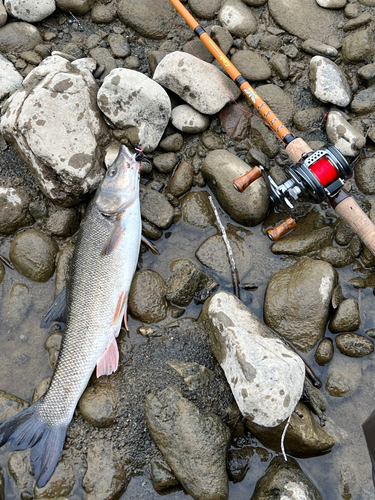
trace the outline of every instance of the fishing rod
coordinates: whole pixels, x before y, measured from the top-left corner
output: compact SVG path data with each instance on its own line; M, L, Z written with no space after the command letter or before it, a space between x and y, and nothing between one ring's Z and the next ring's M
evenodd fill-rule
M171 3L233 80L271 128L282 141L293 164L285 169L288 180L278 186L262 167L255 167L243 176L233 181L233 185L239 192L243 192L251 183L262 176L266 182L271 199L276 206L290 215L283 223L267 232L269 237L273 240L278 240L296 226L295 204L302 199L318 203L328 198L332 206L341 218L347 223L375 256L375 226L352 197L343 190L344 182L353 176L353 166L349 164L337 148L331 145L314 152L304 140L293 135L258 94L179 0L169 0Z

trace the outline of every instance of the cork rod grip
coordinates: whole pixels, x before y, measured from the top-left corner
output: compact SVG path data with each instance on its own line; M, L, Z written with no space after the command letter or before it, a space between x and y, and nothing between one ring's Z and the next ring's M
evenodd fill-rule
M374 255L375 255L375 226L368 217L362 210L353 198L348 196L346 197L336 205L332 204L339 216L347 223Z

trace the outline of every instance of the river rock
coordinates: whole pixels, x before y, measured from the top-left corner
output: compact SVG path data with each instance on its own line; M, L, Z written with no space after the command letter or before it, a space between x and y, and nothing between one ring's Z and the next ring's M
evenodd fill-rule
M281 54L277 53L272 56L269 62L270 66L281 80L287 80L289 76L290 70L289 62L287 57L285 54Z
M370 57L374 54L375 49L373 39L373 35L371 29L365 30L360 30L353 33L344 38L342 45L342 55L345 62L351 64L360 62Z
M33 23L41 21L50 15L55 11L56 7L55 0L44 0L41 2L35 2L35 0L5 0L4 5L8 13L16 19L20 19L27 22Z
M45 486L42 488L35 487L35 498L53 498L53 499L69 495L73 489L75 482L75 475L73 467L69 460L62 458L58 463L52 475Z
M232 56L231 61L237 68L245 79L249 81L257 81L266 80L271 77L271 69L266 61L257 53L250 50L239 50Z
M30 465L30 450L23 451L15 451L9 454L8 465L8 469L11 476L15 483L16 487L21 493L21 498L29 499L34 497L34 493L33 491L35 482L31 474ZM2 497L0 493L1 500L5 500L6 497Z
M112 33L108 36L107 40L111 50L114 57L121 58L125 58L129 56L131 52L130 47L126 39L120 34Z
M323 116L325 112L325 108L321 107L315 108L309 108L302 110L296 112L293 117L293 121L296 128L301 131L306 131L310 129L315 127L319 127L323 119Z
M312 55L324 56L335 59L338 55L338 50L331 46L315 40L309 39L303 42L301 46L302 50Z
M316 0L318 5L319 5L322 7L330 9L339 9L345 7L347 0Z
M359 91L355 96L351 104L352 111L360 115L365 114L371 112L375 110L375 87L370 87L370 88Z
M285 436L285 452L289 455L299 458L308 458L318 456L327 452L335 445L335 439L326 432L314 418L310 410L303 403L299 402L296 407L296 412L292 413L290 423ZM276 427L272 428L265 428L255 424L248 420L245 423L251 432L264 446L280 453L281 449L280 443L282 434L285 428L286 422L282 423Z
M172 110L171 119L172 124L176 129L181 131L185 133L197 134L203 132L209 126L210 120L209 116L203 114L198 111L191 106L187 104L183 104L178 106L177 106Z
M375 159L371 157L360 160L354 171L356 183L358 187L364 194L371 195L375 194Z
M7 234L12 234L21 227L31 224L33 220L28 210L29 204L29 198L25 191L21 188L5 187L0 187L0 233Z
M73 208L65 208L59 207L59 209L51 210L45 223L45 227L48 232L52 235L63 237L68 237L73 235L78 229L80 224L80 220L75 209Z
M221 0L188 0L188 4L193 14L202 19L213 19L219 10L221 5Z
M270 107L282 121L286 126L291 125L296 106L293 98L290 94L282 89L276 85L272 84L260 85L256 90L259 95Z
M33 301L32 295L27 285L23 283L17 283L12 286L10 291L3 301L4 312L3 316L4 326L6 326L12 330L19 328L26 319Z
M230 33L229 30L221 26L215 25L211 27L210 35L216 44L217 44L224 54L228 54L228 53L231 48L233 44L233 38Z
M221 71L211 64L204 62L190 54L176 51L169 54L163 58L156 68L153 78L157 82L175 93L194 108L201 113L211 115L217 113L230 101L232 97L237 98L241 92L234 82ZM208 79L207 75L211 75Z
M372 341L366 337L357 334L351 333L342 333L336 336L336 345L340 352L346 356L355 357L362 357L371 354L374 350L374 345Z
M267 325L292 343L295 347L303 352L309 352L323 336L328 318L332 292L337 280L336 272L330 264L308 258L304 258L293 265L277 272L271 277L267 288L264 305L264 318Z
M161 149L162 149L169 152L176 152L180 151L183 145L183 135L177 132L170 135L169 135L162 140L159 145Z
M339 247L331 245L329 245L321 249L319 253L319 258L329 263L334 267L339 267L339 268L347 266L353 262L353 256L350 250L351 249Z
M117 405L117 393L111 381L106 379L97 379L94 384L86 388L79 401L78 408L85 420L95 427L103 428L111 426L115 421L118 416L116 407Z
M333 229L329 227L326 227L302 234L294 233L290 234L276 242L271 246L271 251L276 254L285 254L299 256L305 255L313 251L318 251L321 247L332 243L333 235Z
M100 46L94 48L89 51L90 58L91 58L96 62L96 66L100 72L100 81L103 82L105 78L109 75L111 71L117 68L117 64L109 49Z
M0 100L6 97L10 92L19 88L23 81L23 76L19 73L11 62L0 54Z
M254 226L261 222L265 217L267 213L269 204L269 198L266 186L263 179L258 179L243 193L237 192L233 187L233 180L248 172L249 168L247 164L231 153L225 150L216 150L209 153L205 159L202 166L202 173L213 193L222 207L234 221L246 226Z
M24 22L12 22L14 23L9 23L0 28L0 51L2 54L17 53L35 49L36 45L44 43L39 31L36 27L31 24Z
M172 172L178 161L178 158L175 153L171 152L167 153L163 153L153 157L153 163L156 169L157 170L161 173L167 174L171 172Z
M24 160L45 195L57 203L66 206L70 206L82 200L86 194L96 188L103 175L101 146L106 139L106 131L96 101L97 83L89 70L79 69L60 56L52 56L47 58L25 78L23 84L8 100L1 121L1 131L8 142L13 145Z
M328 9L325 9L318 6L316 0L306 0L302 3L298 0L269 0L268 4L269 12L276 23L291 34L297 36L303 40L312 39L323 42L327 42L332 33L336 33L340 18L337 17L336 13Z
M254 148L261 151L265 155L269 158L273 158L279 153L280 149L280 142L274 132L270 130L268 126L264 125L266 124L256 116L253 116L250 121L251 129L251 143Z
M169 97L163 88L145 75L137 71L121 68L113 69L105 79L98 93L98 106L117 128L121 129L134 128L133 132L137 137L134 146L140 143L145 152L153 151L159 143L171 115L171 106Z
M188 192L181 200L182 217L184 222L199 229L204 229L213 225L216 219L213 210L209 201L209 194L205 191Z
M171 28L170 21L174 21L177 16L177 12L168 0L159 0L160 7L151 0L140 0L136 2L130 2L127 0L118 0L117 13L119 18L125 25L130 27L142 36L153 39L161 39L166 38Z
M321 101L327 103L331 103L343 107L347 106L350 102L352 98L352 94L350 86L341 68L327 58L320 56L314 56L310 62L310 85L312 93Z
M243 100L239 100L241 108L235 103L229 104L222 109L219 115L221 125L225 130L228 136L232 139L239 141L247 138L249 134L251 115L243 112L243 109L251 112L248 102Z
M305 374L304 364L299 356L292 351L275 335L238 299L232 294L223 291L217 293L205 302L202 313L202 320L208 324L212 349L215 356L223 369L237 403L242 414L253 423L263 427L275 427L286 419L293 411L302 393Z
M360 319L360 314L358 302L354 299L344 299L339 305L336 310L334 315L329 324L330 331L334 333L354 331L359 328L361 322Z
M20 398L6 392L0 390L0 423L2 423L18 413L29 407L29 403Z
M26 230L15 237L11 244L9 255L11 261L19 273L27 278L37 282L45 282L49 280L54 273L56 256L58 251L58 245L51 237L44 234L39 231L33 230Z
M287 462L281 457L274 457L264 475L257 482L251 500L262 500L266 498L269 500L277 500L283 498L310 500L322 500L322 496L314 484L308 479L299 465L294 459L289 457Z
M111 0L107 3L97 2L95 3L91 11L91 16L92 22L99 24L108 24L115 20L117 16L117 0Z
M176 197L180 197L181 196L189 191L192 185L194 176L194 170L192 164L186 161L180 164L176 170L173 176L169 177L168 183L166 187L166 192L171 194Z
M146 186L141 186L140 189L141 213L142 217L159 228L164 229L169 228L172 223L173 217L173 208L172 206L164 195Z
M44 395L48 389L50 385L51 379L51 377L47 377L46 379L42 380L34 391L32 399L32 404L34 403Z
M71 12L77 15L84 15L88 13L96 0L55 0L58 8L67 13Z
M54 333L48 337L44 345L45 348L48 352L49 359L49 363L52 369L54 369L56 364L60 349L62 340L62 334L58 332L59 333Z
M147 323L156 323L166 318L167 314L167 303L165 298L166 290L166 286L164 280L157 272L150 270L142 270L135 273L129 294L129 298L128 307L131 314L141 321Z
M4 26L6 24L7 20L7 13L3 4L3 1L1 0L0 3L0 27Z
M150 473L152 484L155 490L159 493L163 492L168 489L179 484L179 482L170 469L156 460L151 461Z
M180 374L184 379L184 381L191 391L196 391L200 387L204 387L209 385L213 381L215 377L214 372L206 367L195 363L187 362L183 363L172 361L167 361L168 366L169 366Z
M357 17L348 21L343 27L343 31L348 32L346 31L351 31L361 27L365 26L371 22L372 20L372 15L369 13L364 13L362 14L361 14Z
M373 63L365 65L358 69L358 76L359 76L361 80L363 80L366 85L373 85L375 82L375 63Z
M111 499L119 498L126 488L128 483L125 470L125 465L121 459L116 457L112 444L106 440L97 439L88 446L87 455L87 469L82 481L82 485L85 491L85 500Z
M351 383L350 376L344 373L338 369L332 369L329 374L326 383L325 388L329 395L333 397L341 397L347 393L351 390Z
M180 259L171 263L170 268L173 273L166 285L167 289L166 298L171 302L182 307L186 307L191 301L196 292L200 291L213 281L211 277L206 273L202 271L191 261L187 259Z
M201 412L193 403L188 400L175 388L169 386L157 394L150 393L146 399L145 410L147 425L156 443L167 462L187 493L195 499L216 500L227 500L229 484L226 469L226 455L230 438L230 431L220 419L212 412Z
M239 37L246 37L250 34L257 32L257 22L250 8L245 5L239 0L225 0L219 12L218 17L220 22L223 27L227 28L230 33Z
M255 455L256 449L250 446L246 446L238 449L231 449L228 453L227 463L228 473L230 479L233 483L237 483L242 481L245 477L250 467L252 457Z
M363 148L366 142L364 135L347 121L344 115L339 111L333 110L329 112L327 120L326 129L327 136L330 142L345 156L355 156L358 154L359 150Z
M334 352L333 343L332 339L328 338L324 338L318 345L318 346L315 352L315 359L318 365L323 366L330 362L332 359Z

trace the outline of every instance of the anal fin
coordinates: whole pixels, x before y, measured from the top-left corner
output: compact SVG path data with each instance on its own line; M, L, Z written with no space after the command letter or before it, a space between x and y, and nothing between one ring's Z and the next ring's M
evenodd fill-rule
M98 360L96 368L96 375L98 378L103 375L109 375L117 370L118 366L119 358L119 353L117 343L115 337L113 340Z

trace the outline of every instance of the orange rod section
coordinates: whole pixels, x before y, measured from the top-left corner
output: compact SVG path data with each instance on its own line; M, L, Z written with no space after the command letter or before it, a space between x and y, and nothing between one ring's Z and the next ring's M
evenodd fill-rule
M240 87L241 90L280 138L283 139L290 132L281 121L269 107L260 97L246 80L244 80ZM223 67L232 79L236 80L241 74L206 32L204 32L199 37L206 47ZM169 0L170 2L185 20L193 30L200 26L199 24L179 0Z

